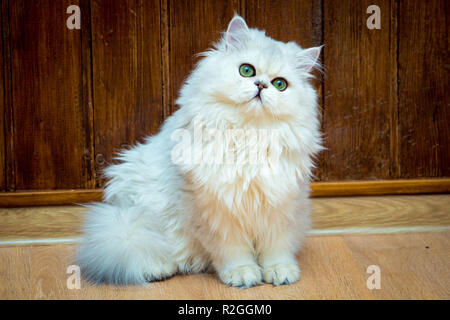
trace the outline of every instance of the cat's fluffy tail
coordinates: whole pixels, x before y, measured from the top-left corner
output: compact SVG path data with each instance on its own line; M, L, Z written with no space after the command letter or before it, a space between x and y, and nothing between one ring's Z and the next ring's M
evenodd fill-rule
M91 209L87 215L84 227L84 235L77 254L77 262L80 267L83 278L93 283L130 284L143 284L148 281L159 280L174 272L169 255L172 251L168 242L161 229L161 221L151 215L146 208L131 206L125 208L109 204L101 203L87 206Z

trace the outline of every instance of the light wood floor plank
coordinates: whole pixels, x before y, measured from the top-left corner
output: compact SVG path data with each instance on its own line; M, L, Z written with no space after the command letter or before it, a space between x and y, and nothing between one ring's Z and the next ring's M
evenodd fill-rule
M382 290L372 290L378 298L401 299L430 299L434 297L450 297L449 284L449 264L450 260L449 249L449 233L437 233L432 235L426 234L415 234L411 235L399 234L386 236L379 236L367 235L362 238L355 236L346 236L344 241L352 252L355 260L359 262L361 270L365 270L369 264L380 266Z
M276 287L265 285L243 290L225 286L212 274L203 275L176 276L166 281L151 283L146 287L132 286L128 287L92 286L83 282L80 290L68 290L66 283L68 276L66 269L71 263L76 245L26 246L0 247L0 299L437 299L450 299L449 284L449 252L450 232L437 233L380 235L354 235L315 237L310 237L299 259L302 270L301 279L298 283L286 286ZM373 264L378 265L381 270L381 290L369 290L366 285L367 278L366 267Z

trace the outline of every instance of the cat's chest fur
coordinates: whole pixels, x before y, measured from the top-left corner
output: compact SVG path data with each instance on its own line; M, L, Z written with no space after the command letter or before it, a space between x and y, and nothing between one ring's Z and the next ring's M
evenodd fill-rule
M265 208L273 208L278 206L287 198L291 198L299 189L299 178L302 162L298 153L288 142L287 135L292 134L277 131L233 129L229 130L217 130L216 135L203 140L200 144L194 145L192 160L190 164L184 166L183 170L188 178L189 183L201 200L205 203L215 201L217 206L221 206L237 214L247 214L251 211L260 212Z

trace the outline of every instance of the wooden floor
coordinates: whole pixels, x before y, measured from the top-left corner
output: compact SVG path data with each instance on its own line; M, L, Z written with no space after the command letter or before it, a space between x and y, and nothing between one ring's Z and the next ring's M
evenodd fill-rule
M301 280L296 284L278 287L265 285L243 290L225 286L213 275L201 275L177 276L162 282L151 283L145 287L126 287L90 286L83 282L80 289L68 289L67 280L70 275L66 273L74 252L75 244L59 244L44 246L16 246L0 248L0 299L450 299L450 253L449 248L450 232L439 232L367 235L313 236L309 238L306 247L298 259L302 270ZM365 272L369 265L378 265L381 271L381 289L368 290L366 283L367 278L371 275Z

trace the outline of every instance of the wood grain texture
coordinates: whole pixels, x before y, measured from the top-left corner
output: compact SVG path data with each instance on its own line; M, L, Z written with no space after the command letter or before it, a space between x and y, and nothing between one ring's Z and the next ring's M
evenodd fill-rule
M400 128L398 112L399 114L398 75L398 17L399 13L398 4L398 0L390 0L390 26L389 30L390 44L390 53L389 57L390 73L392 76L390 77L389 108L389 160L390 164L389 169L389 175L391 179L398 179L400 176L400 139L399 134Z
M450 232L443 233L401 235L379 236L349 237L342 238L354 258L359 264L359 270L366 270L368 265L376 265L380 267L381 273L381 289L372 291L376 299L435 299L439 297L446 300L450 299L450 277L448 272L450 257Z
M33 191L13 192L6 192L0 193L0 207L18 207L35 206L58 205L64 205L80 203L85 203L95 201L102 201L103 191L102 189L72 189L70 190Z
M14 128L12 98L12 71L11 48L10 8L10 0L1 0L1 12L2 48L2 53L3 91L3 120L4 156L4 162L3 166L4 170L4 181L5 183L4 190L9 191L15 191L15 175L14 152Z
M395 69L391 57L395 52L391 45L391 0L385 0L376 2L381 10L381 30L369 30L366 26L366 8L373 3L368 0L354 2L350 0L340 1L324 0L324 58L326 75L324 85L324 112L323 125L325 137L325 147L320 164L322 168L321 181L342 180L382 179L390 177L390 121L391 97L396 92L392 92L391 82L396 76Z
M312 196L314 197L333 196L349 196L372 195L409 194L421 194L444 193L450 193L450 179L445 178L443 179L432 179L388 180L364 181L350 181L328 182L316 182L311 184Z
M86 157L90 153L89 139L85 134L90 130L85 126L90 122L85 120L88 115L83 92L82 44L81 32L77 30L69 30L66 26L66 8L72 4L80 4L79 1L18 1L9 1L11 55L12 65L12 104L14 120L14 154L15 188L19 190L32 189L83 188L89 187L90 169Z
M46 239L51 239L74 238L81 236L81 227L84 216L87 209L80 206L52 206L50 207L32 207L5 209L0 209L0 239L3 241L7 240Z
M359 180L441 178L450 177L450 121L448 83L448 31L449 7L445 0L423 1L381 0L376 3L381 9L381 30L370 30L366 28L367 7L373 3L369 1L295 0L290 1L246 0L218 1L133 0L129 1L105 0L49 1L1 0L0 81L1 85L0 102L0 191L64 189L92 189L103 186L102 171L118 150L157 132L162 121L176 109L174 103L178 91L197 60L195 54L204 51L218 38L235 12L245 17L249 26L267 30L268 35L283 41L294 40L304 47L324 44L325 77L318 75L315 82L322 108L322 123L327 150L320 155L316 172L317 180L322 182ZM365 186L361 188L357 185L313 185L314 196L408 193L445 191L446 186L416 185L413 180L408 188L400 181L401 185ZM79 4L82 12L82 30L68 30L65 26L67 5ZM65 199L58 190L58 197L40 194L35 203L28 192L22 204L56 204L55 198L65 203L74 199L71 194ZM22 197L20 193L10 201L17 201ZM0 200L11 203L6 194ZM94 191L92 199L98 199L98 191Z
M305 1L299 0L279 2L266 0L256 0L254 1L247 1L245 4L246 11L245 12L246 21L250 27L265 30L267 35L277 40L285 42L294 41L304 48L320 45L320 31L314 30L321 27L314 20L321 17L320 8L320 1Z
M170 105L170 96L171 92L170 87L170 55L169 46L170 40L169 33L170 35L169 26L169 7L168 0L161 0L160 2L161 10L160 8L161 16L160 14L161 24L161 56L162 78L162 83L163 87L162 90L163 112L163 119L165 119L172 113Z
M197 59L195 55L206 50L221 36L221 32L226 31L227 26L235 12L240 13L241 2L239 0L223 1L218 0L206 1L199 0L185 1L169 0L169 27L170 32L169 36L170 40L169 45L170 85L170 95L168 103L168 112L171 113L176 110L175 103L179 91L184 81L192 70Z
M108 164L119 149L142 140L146 136L156 133L161 123L163 114L162 99L162 80L160 26L160 0L143 1L145 0L124 1L92 0L92 34L93 80L95 131L96 174L97 186L102 186L104 182L101 176L101 170Z
M3 34L4 33L0 32L0 64L1 62L0 71L0 116L1 114L0 123L0 191L6 191L6 151L5 122L5 110L6 106L5 99L5 77L6 77L4 65L7 60L4 59L4 45ZM0 0L0 30L2 30L4 22L4 15L1 9L2 3Z
M87 181L86 188L95 188L95 165L94 134L94 120L93 97L93 85L92 80L93 76L92 63L92 38L91 15L91 0L80 0L80 9L82 13L81 46L81 67L82 69L81 102L84 108L86 116L81 119L84 121L83 128L85 128L85 132L84 136L85 140L84 164L87 175Z
M418 195L414 196L389 196L355 197L317 198L312 200L313 213L312 214L314 230L344 230L341 232L357 232L359 229L361 233L370 232L387 232L411 229L422 227L441 227L450 228L450 195Z
M404 178L450 176L450 96L448 90L450 81L449 48L448 28L450 15L450 8L447 0L437 0L432 2L416 1L400 1L399 12L399 107L401 159L401 176Z
M214 274L178 275L165 281L151 283L144 287L135 286L121 287L103 285L92 286L82 282L80 290L68 290L66 281L70 275L66 273L68 266L73 264L75 245L5 247L0 249L0 299L248 299L252 300L267 299L450 299L448 270L449 264L449 249L450 232L437 233L390 235L314 237L309 238L303 251L298 257L302 272L300 281L292 285L276 287L269 285L263 285L244 290L227 286L221 283ZM381 272L381 290L369 290L365 284L369 275L365 271L369 265L379 265Z
M311 189L311 197L359 196L416 194L427 194L450 193L450 179L413 179L411 180L389 180L367 181L320 182L315 182L310 185ZM79 189L77 190L63 190L8 192L0 193L0 207L22 207L26 206L59 205L90 202L95 201L101 201L103 193L103 189Z
M422 196L399 196L365 197L317 198L312 200L312 207L313 233L379 233L418 230L436 230L450 228L450 195L424 195ZM0 241L31 240L63 238L75 238L80 236L81 222L87 209L79 206L55 206L49 207L0 208Z

